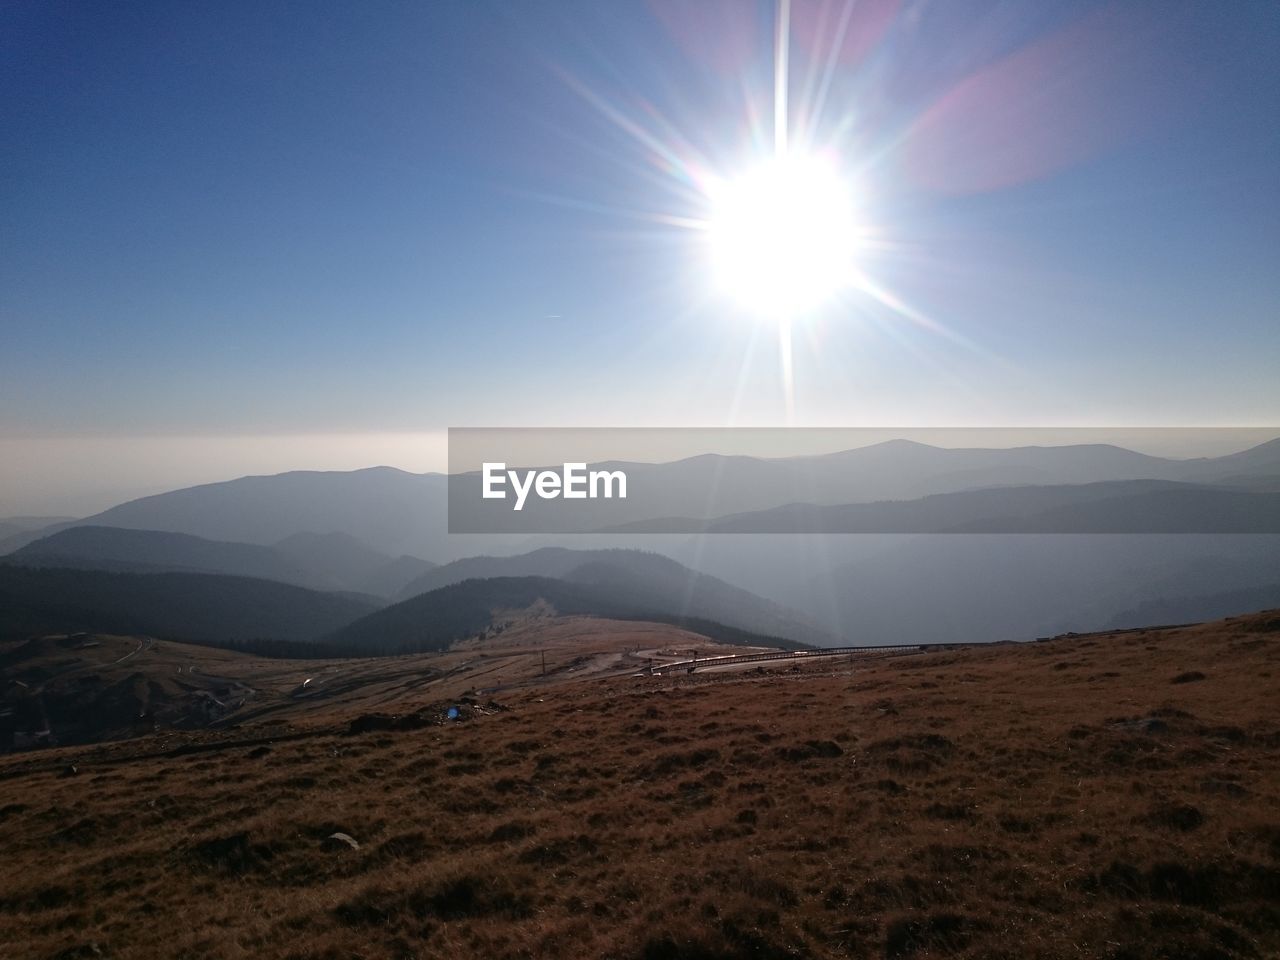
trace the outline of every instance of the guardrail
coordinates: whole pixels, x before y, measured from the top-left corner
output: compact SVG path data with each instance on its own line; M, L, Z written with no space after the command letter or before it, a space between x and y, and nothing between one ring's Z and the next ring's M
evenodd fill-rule
M902 653L918 653L939 649L958 649L973 645L958 643L937 643L933 644L887 645L866 645L808 650L786 651L701 658L653 665L652 673L656 674L682 669L690 671L705 667L731 665L763 661L790 659L810 659L840 656L891 652Z

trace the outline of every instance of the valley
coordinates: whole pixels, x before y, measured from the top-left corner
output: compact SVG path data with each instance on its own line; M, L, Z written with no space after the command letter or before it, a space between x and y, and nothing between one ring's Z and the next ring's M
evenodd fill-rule
M543 504L569 510L581 533L539 533L531 502L518 514L500 503L502 516L530 516L531 532L450 533L449 477L387 468L250 476L138 498L81 519L16 517L1 522L0 565L129 574L209 575L265 580L313 592L270 600L289 617L224 617L228 605L243 612L246 587L226 587L199 620L165 615L79 624L65 614L44 632L91 630L169 635L182 639L266 637L314 642L354 620L353 604L373 610L474 578L545 577L608 586L610 566L643 580L648 606L656 591L665 614L687 615L673 598L692 589L702 617L762 635L808 644L978 642L1131 626L1167 619L1196 620L1280 604L1280 535L1273 533L1280 441L1271 440L1226 455L1175 460L1098 443L1008 448L943 448L900 439L823 455L773 459L709 454L666 463L609 462L629 477L628 497ZM609 513L592 520L591 511L607 503ZM604 526L631 532L586 532Z

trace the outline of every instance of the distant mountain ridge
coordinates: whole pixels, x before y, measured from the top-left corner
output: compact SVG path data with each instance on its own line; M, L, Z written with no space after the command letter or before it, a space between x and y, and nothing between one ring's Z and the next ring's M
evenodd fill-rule
M6 558L9 562L30 566L114 570L125 572L179 572L223 574L273 580L318 589L336 589L337 583L318 583L311 573L270 547L210 540L186 534L97 526L75 526L57 532L21 548Z
M585 615L668 623L726 643L796 648L804 646L791 640L733 627L695 614L675 611L671 597L638 596L621 584L606 582L581 582L543 577L500 577L481 579L469 579L440 588L370 614L342 628L325 639L331 645L393 654L445 650L454 643L502 624L505 615L548 603L558 615Z
M860 557L812 566L807 581L775 592L747 577L742 579L757 591L811 614L815 620L861 643L978 642L1027 639L1066 632L1104 629L1122 612L1135 610L1147 601L1194 600L1205 595L1240 592L1280 582L1280 535L1031 535L983 534L884 537L880 548ZM722 538L730 547L738 538ZM1247 604L1232 612L1249 612Z
M1170 481L1135 480L1059 485L997 487L911 499L835 505L799 503L712 519L667 518L631 523L602 532L787 533L812 534L870 533L936 534L941 533L1030 533L1053 534L1102 533L1280 533L1280 492L1216 487Z
M460 496L451 506L453 529L512 532L633 532L646 529L673 529L674 524L655 525L655 521L678 517L680 531L693 531L698 523L801 504L819 507L910 500L989 489L1134 481L1158 481L1207 485L1229 481L1240 486L1280 479L1280 442L1280 438L1226 457L1179 460L1155 457L1105 444L1001 448L941 448L905 440L895 440L831 454L771 459L708 454L660 464L612 462L592 466L625 471L628 481L628 499L574 501L529 499L517 514L503 501ZM477 479L452 479L458 492L470 491Z
M71 526L20 548L6 558L11 562L31 566L146 572L198 572L267 579L325 591L342 590L386 596L393 594L408 580L430 569L434 565L412 557L390 558L343 534L297 534L274 546L211 540L187 534L100 526Z
M643 544L796 613L790 616L817 623L819 632L856 642L1016 639L1073 629L1096 629L1145 602L1241 590L1278 581L1280 537L1134 536L775 536L702 537L683 535L647 538ZM529 549L548 540L517 535L461 537L447 534L446 477L375 468L347 473L298 472L205 485L122 504L95 517L66 523L68 530L90 525L166 532L278 550L292 568L312 559L330 576L370 549L387 560L386 577L345 587L400 599L472 576L549 576L566 578L589 560L555 552L529 557ZM754 473L777 481L762 492L789 495L768 509L799 502L792 494L801 479L838 498L829 504L810 502L804 509L857 505L848 498L877 492L882 499L899 500L927 494L1007 498L1013 485L1040 484L1033 496L1054 495L1046 478L1107 483L1231 484L1244 492L1275 493L1280 486L1280 440L1223 457L1173 461L1100 445L1002 450L951 450L899 441L818 457L771 461L709 455L669 464L627 466L637 477L654 470L672 487L690 483L674 506L697 502L711 478L721 476L726 497L700 510L755 496ZM634 545L633 535L620 533L576 540L592 547ZM402 554L455 561L433 570ZM20 532L17 540L28 543L55 531ZM477 553L501 554L520 550L526 558L469 557ZM1098 478L1098 473L1141 475L1137 478ZM782 632L740 620L744 629ZM683 514L647 512L649 518ZM1172 477L1142 477L1168 471Z
M52 526L74 522L76 518L68 516L14 516L0 518L0 553L4 553L3 544L10 539L35 531L39 531Z
M802 503L822 506L909 499L995 487L1151 480L1201 484L1230 482L1239 486L1280 480L1279 438L1228 456L1187 460L1162 459L1103 444L1002 448L941 448L901 439L826 455L769 459L709 454L661 464L627 463L598 465L626 468L631 491L627 501L614 501L604 514L587 502L539 501L520 515L505 518L503 530L518 534L520 522L535 532L551 511L561 511L564 529L587 531L671 516L707 520ZM485 550L485 540L448 535L448 478L440 474L412 474L387 466L346 472L299 471L206 484L134 500L66 525L95 525L183 533L215 540L271 546L299 533L345 534L392 558L406 555L445 560ZM4 542L10 550L56 530L19 533Z
M539 577L471 579L380 609L372 598L313 591L275 581L201 573L145 573L55 568L35 568L0 563L0 641L28 640L33 637L84 632L158 637L288 656L312 656L307 646L326 656L374 656L447 649L454 642L483 632L511 612L549 603L558 613L668 623L726 643L791 647L804 646L794 640L722 623L701 615L707 604L686 605L654 583L640 590L629 580L596 573L583 582Z
M0 601L12 601L0 617L0 632L7 636L85 630L161 635L217 645L276 640L323 642L331 649L361 649L369 654L438 648L428 644L458 639L457 629L480 629L489 622L477 620L477 596L491 604L515 602L504 593L513 581L529 581L515 593L523 606L542 598L567 613L665 622L723 638L743 637L787 644L830 644L835 638L798 614L659 555L625 550L576 551L552 549L513 559L489 558L459 565L464 574L511 567L540 569L556 576L469 578L467 590L454 590L455 582L395 605L385 617L369 618L382 605L376 597L311 590L269 579L232 576L213 568L248 570L275 577L297 574L297 568L283 567L274 548L210 541L186 535L92 527L67 529L25 548L0 569ZM291 551L308 553L325 546L350 547L344 538L300 537L285 545ZM183 564L183 572L154 572ZM537 597L521 594L536 587ZM342 630L358 620L363 626Z
M613 550L580 550L558 547L544 547L532 551L510 556L478 555L457 560L435 567L404 586L394 598L399 601L469 579L536 576L554 578L561 578L585 563L611 554Z
M550 547L510 557L471 557L438 567L409 584L398 596L401 601L470 579L537 577L600 586L651 610L703 618L745 630L814 645L831 645L837 642L836 636L799 613L657 553L622 549L580 550Z
M204 484L132 500L60 527L87 525L183 533L214 540L271 546L299 533L340 533L350 535L372 548L393 558L406 554L422 556L425 550L437 549L445 533L445 478L438 474L414 474L388 467L375 467L352 471L298 471ZM57 531L47 528L30 536L30 541ZM11 550L24 545L9 538Z
M166 637L214 644L265 639L312 643L378 608L375 600L321 592L268 580L195 573L130 573L72 569L30 568L0 563L0 639L25 639L31 636L85 631Z
M1113 617L1108 626L1113 629L1120 629L1166 623L1187 623L1218 619L1247 612L1280 607L1280 581L1266 586L1251 587L1211 594L1179 597L1159 597L1143 601L1131 609L1123 611Z
M309 571L323 575L333 582L349 589L386 597L394 596L405 584L434 568L437 564L415 556L405 555L392 557L374 549L350 534L335 532L327 533L299 532L273 545L274 551L290 558Z

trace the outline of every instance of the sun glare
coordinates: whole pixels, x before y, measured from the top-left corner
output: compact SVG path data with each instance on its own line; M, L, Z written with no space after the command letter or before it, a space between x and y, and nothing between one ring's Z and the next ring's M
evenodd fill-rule
M718 288L750 310L786 324L832 297L852 280L857 238L855 212L849 185L830 164L808 156L788 156L770 160L739 178L717 184L710 193L711 209L709 232L712 263Z

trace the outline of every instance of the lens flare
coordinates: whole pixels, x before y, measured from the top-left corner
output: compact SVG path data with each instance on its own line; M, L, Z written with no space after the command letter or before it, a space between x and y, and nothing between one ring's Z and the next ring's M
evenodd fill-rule
M854 280L858 232L852 195L848 184L831 164L810 156L788 155L770 160L737 179L715 183L709 191L711 211L707 227L713 272L718 288L753 312L788 323L829 299Z

